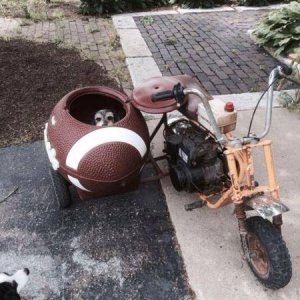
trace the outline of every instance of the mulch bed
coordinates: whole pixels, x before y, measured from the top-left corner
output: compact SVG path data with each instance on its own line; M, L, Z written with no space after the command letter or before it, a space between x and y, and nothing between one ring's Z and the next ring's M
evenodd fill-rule
M86 60L82 60L78 51L74 50L57 48L54 44L39 44L24 40L10 40L8 41L0 39L0 147L43 139L43 128L55 104L66 94L72 90L83 86L94 85L105 85L119 89L116 81L109 78L107 72L93 61Z

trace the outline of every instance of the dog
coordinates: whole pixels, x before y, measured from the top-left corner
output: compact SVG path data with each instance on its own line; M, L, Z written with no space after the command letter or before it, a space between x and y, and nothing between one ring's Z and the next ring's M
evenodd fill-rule
M94 125L99 126L110 126L114 124L118 119L117 116L112 110L108 109L103 109L98 111L97 111L94 116Z
M29 269L25 268L15 272L12 276L6 273L0 273L0 299L3 300L19 300L21 299L19 293L21 289L25 286L28 280L29 274Z

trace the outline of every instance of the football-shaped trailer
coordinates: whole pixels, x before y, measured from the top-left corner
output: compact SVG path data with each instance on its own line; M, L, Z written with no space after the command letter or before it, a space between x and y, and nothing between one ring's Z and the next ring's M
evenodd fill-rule
M45 127L44 138L47 152L51 165L50 172L61 207L67 207L71 201L67 184L73 184L76 188L81 199L88 199L115 193L125 192L134 189L138 186L141 170L148 156L149 146L149 135L147 126L141 113L133 107L126 95L108 87L96 86L81 88L70 92L60 100L54 108ZM110 109L118 114L118 121L111 126L97 127L92 123L95 112L105 108Z

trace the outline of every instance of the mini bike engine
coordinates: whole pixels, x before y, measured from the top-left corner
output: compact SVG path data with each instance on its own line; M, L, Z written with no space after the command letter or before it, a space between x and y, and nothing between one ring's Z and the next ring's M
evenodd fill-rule
M215 140L210 132L204 128L185 119L179 119L168 126L165 130L165 151L168 157L170 176L172 183L177 191L198 192L208 194L219 191L222 187L227 178L224 168L225 162L221 147Z

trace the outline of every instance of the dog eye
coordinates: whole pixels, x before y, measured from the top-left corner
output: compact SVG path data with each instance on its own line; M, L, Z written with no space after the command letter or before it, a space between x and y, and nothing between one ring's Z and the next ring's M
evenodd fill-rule
M96 120L97 122L101 121L101 118L97 117Z
M106 120L107 119L109 121L113 121L114 117L113 119L113 116L107 116Z

